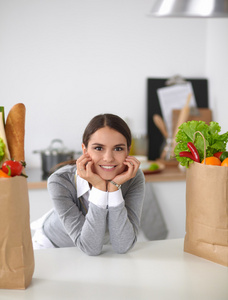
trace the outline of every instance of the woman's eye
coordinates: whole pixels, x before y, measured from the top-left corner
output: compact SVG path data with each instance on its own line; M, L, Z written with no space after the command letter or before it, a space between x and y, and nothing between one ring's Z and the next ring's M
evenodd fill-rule
M117 147L116 146L115 151L122 151L124 149L121 147Z
M102 147L98 146L94 148L95 150L100 151L102 150Z

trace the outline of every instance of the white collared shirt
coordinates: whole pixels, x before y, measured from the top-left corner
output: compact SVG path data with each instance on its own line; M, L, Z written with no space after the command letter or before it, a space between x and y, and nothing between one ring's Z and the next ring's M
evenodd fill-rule
M88 209L90 201L91 202L97 206L102 208L105 209L108 207L115 207L122 203L124 200L122 194L121 189L113 192L110 192L102 191L96 188L92 187L92 189L90 189L90 187L87 181L80 177L76 171L77 196L78 195L83 201L83 202L87 209Z

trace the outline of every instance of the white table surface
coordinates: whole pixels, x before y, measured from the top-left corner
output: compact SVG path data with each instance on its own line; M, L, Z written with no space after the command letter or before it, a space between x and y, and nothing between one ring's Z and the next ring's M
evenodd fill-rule
M183 239L177 240L169 240L146 242L138 242L132 250L126 254L115 254L110 247L106 246L102 255L93 257L86 255L76 248L46 249L48 250L35 250L35 272L30 286L25 290L0 290L0 300L9 300L13 299L18 300L44 300L48 299L59 300L82 300L91 299L96 300L111 299L120 300L124 299L149 300L171 299L180 300L228 300L228 268L190 254L183 252Z

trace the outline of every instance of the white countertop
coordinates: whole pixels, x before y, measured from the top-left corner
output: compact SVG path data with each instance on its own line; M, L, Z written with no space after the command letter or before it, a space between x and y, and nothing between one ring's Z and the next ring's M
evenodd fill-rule
M85 255L77 248L68 248L39 250L35 250L35 272L30 286L25 290L0 290L0 299L3 300L44 300L48 299L59 300L85 300L89 299L128 300L161 300L165 299L186 300L228 300L228 268L187 253L183 252L183 239L177 240L168 240L137 243L133 249L126 254L115 254L109 246L104 247L104 253L99 256L94 257Z

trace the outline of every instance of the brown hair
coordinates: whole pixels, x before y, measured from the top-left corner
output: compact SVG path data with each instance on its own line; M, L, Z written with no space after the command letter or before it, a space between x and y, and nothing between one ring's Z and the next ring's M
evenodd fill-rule
M85 129L82 140L86 148L88 145L88 143L92 134L94 133L99 129L103 128L107 126L117 131L123 135L126 139L128 149L131 145L131 141L132 139L131 132L128 126L125 121L118 116L113 114L102 114L95 116L89 123Z

